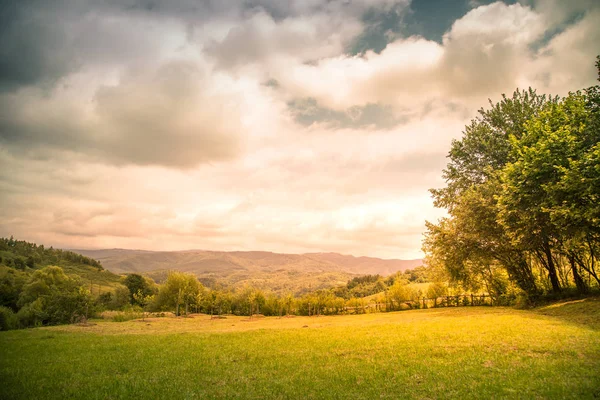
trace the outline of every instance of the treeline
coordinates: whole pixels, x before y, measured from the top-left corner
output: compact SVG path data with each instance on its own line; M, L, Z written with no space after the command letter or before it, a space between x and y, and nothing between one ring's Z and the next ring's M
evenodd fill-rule
M396 282L400 282L404 284L415 283L422 283L430 281L427 270L424 266L420 266L413 269L409 269L404 271L400 271L387 277L383 277L379 274L371 275L364 275L355 277L348 281L346 285L336 287L331 290L334 295L348 300L352 298L364 298L387 290Z
M133 313L150 312L173 312L177 315L193 313L204 313L214 315L230 314L251 316L257 314L268 316L299 315L325 315L379 311L389 311L407 308L406 301L415 301L428 294L410 287L414 283L428 281L427 268L420 267L385 277L378 275L357 276L342 286L314 291L296 296L291 293L280 295L248 286L237 288L228 288L216 283L206 288L194 275L178 272L170 272L162 284L156 284L150 277L134 274L123 277L120 283L106 287L104 291L90 279L86 279L76 274L88 270L72 267L85 266L103 270L97 261L71 252L17 240L10 238L0 238L0 330L80 322L110 309ZM61 266L69 267L67 272Z
M118 284L106 287L104 291L91 278L85 279L77 274L88 270L74 267L89 266L102 270L101 265L96 261L74 253L16 240L12 238L0 238L0 330L80 322L109 310L125 311L134 314L144 312L173 312L177 315L193 313L204 313L214 315L230 314L251 316L258 313L267 316L300 315L325 315L406 309L406 301L415 301L428 294L412 288L410 284L428 281L427 269L422 266L386 277L375 275L357 276L342 286L318 290L295 296L291 293L279 295L249 286L238 288L228 288L216 283L206 288L194 275L178 272L170 272L162 284L155 283L150 277L134 274L124 276ZM445 294L443 286L438 295Z
M101 263L94 259L69 251L58 249L52 247L46 248L42 245L16 240L12 236L9 238L0 238L0 266L1 264L21 270L28 268L33 269L49 265L53 265L66 263L81 264L91 266L100 270L103 269Z
M447 184L444 188L431 190L436 206L447 209L448 216L435 223L428 223L424 247L429 265L444 273L451 281L460 285L466 290L483 290L498 297L515 290L532 300L544 295L556 295L566 291L585 293L600 286L597 264L600 250L600 89L598 85L569 94L563 98L540 95L534 90L517 91L510 97L503 96L500 102L479 111L479 116L466 126L462 139L453 141L448 157L450 161L442 174ZM596 64L600 75L600 56Z
M149 277L136 274L130 274L121 278L120 282L103 291L91 281L55 265L32 268L26 265L23 269L12 263L5 265L6 260L13 260L17 257L29 257L34 252L40 255L40 262L52 262L59 254L62 260L68 258L76 264L77 258L66 252L49 249L12 239L3 239L3 259L0 265L0 330L80 322L84 322L89 318L101 316L105 311L116 312L115 318L138 318L148 313L172 312L178 316L193 313L203 313L218 316L229 314L251 317L258 314L266 316L357 314L371 312L382 312L441 305L444 296L462 294L442 282L433 282L430 268L421 267L399 272L390 276L368 275L354 277L344 285L327 289L321 289L299 295L289 293L281 295L249 286L230 288L214 283L209 287L204 286L194 274L170 271L163 283L158 284ZM424 298L430 298L432 302L426 303Z
M385 278L379 275L366 275L353 278L343 286L313 291L296 297L291 293L280 295L249 286L238 288L226 288L216 285L212 288L207 288L192 274L171 271L163 284L157 285L152 279L136 274L129 274L124 280L125 289L119 289L113 293L104 293L98 300L100 306L109 309L121 308L129 304L139 307L148 312L172 311L177 315L187 314L191 312L215 315L229 314L250 316L257 314L268 316L299 315L329 315L378 311L390 311L403 309L406 302L416 300L428 295L442 296L446 294L446 286L441 284L430 285L431 290L425 292L410 287L411 283L423 282L427 279L425 267L418 267ZM374 298L365 299L370 296Z

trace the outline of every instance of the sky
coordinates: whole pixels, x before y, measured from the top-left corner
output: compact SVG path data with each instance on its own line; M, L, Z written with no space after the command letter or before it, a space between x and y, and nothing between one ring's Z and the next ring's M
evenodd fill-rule
M239 1L205 0L45 1L0 1L0 235L65 248L129 248L155 250L262 250L287 253L328 252L402 259L422 258L421 243L426 221L437 221L445 212L434 208L428 189L445 185L441 176L452 139L460 139L464 126L486 105L519 88L534 87L538 92L561 95L596 84L595 56L600 53L600 2L593 0L530 0L503 2L464 0L249 0Z

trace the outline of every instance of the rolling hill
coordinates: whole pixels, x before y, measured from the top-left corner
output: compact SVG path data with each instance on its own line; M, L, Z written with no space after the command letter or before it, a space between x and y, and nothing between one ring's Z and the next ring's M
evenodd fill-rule
M250 284L256 287L281 292L289 291L297 294L302 292L344 284L355 275L376 274L387 275L421 265L423 260L390 260L368 257L358 257L329 253L283 254L259 251L242 251L230 252L195 250L169 252L117 249L104 249L102 250L71 250L77 253L100 261L105 269L115 273L139 273L148 275L159 281L163 280L169 270L174 270L193 273L209 286L218 283L235 286Z
M97 261L90 257L86 257L82 254L44 246L20 240L16 240L12 238L0 238L0 270L0 275L11 270L26 274L30 274L37 270L51 265L61 267L66 274L80 278L85 284L89 284L94 296L101 292L122 287L121 276L103 268Z

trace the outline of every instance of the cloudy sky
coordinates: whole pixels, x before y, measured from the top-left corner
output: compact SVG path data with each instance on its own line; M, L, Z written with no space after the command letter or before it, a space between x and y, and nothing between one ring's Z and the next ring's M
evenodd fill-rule
M240 1L204 0L45 1L26 0L0 2L0 235L68 248L102 248L252 250L287 252L332 251L389 258L416 258L422 256L420 249L425 220L437 220L444 212L434 209L427 189L442 186L441 171L451 142L481 107L518 87L532 86L542 93L562 94L595 84L594 58L600 51L600 2L593 0L532 0L512 3L466 0L249 0Z

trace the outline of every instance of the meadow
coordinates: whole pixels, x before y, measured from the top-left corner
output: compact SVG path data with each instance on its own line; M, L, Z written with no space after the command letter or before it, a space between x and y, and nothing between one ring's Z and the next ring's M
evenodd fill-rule
M8 399L77 398L95 399L218 398L333 399L542 398L600 398L600 298L561 302L532 310L518 310L500 307L461 307L359 315L279 318L273 317L251 318L230 316L224 319L211 319L205 315L182 318L167 317L123 322L95 321L87 326L69 325L0 332L0 397Z

